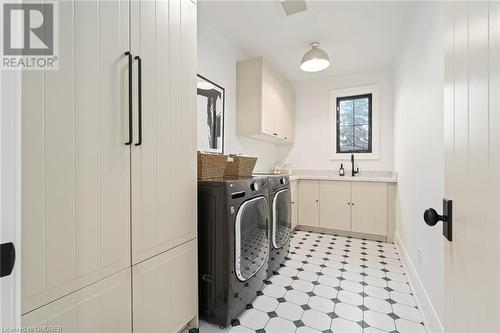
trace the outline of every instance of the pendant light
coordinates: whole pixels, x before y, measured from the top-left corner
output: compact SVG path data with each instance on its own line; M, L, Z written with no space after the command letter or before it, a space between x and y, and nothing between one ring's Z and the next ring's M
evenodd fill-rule
M311 49L305 53L302 59L300 69L306 72L316 72L321 71L329 67L330 63L329 57L327 53L323 50L319 48L319 42L312 42L310 45Z

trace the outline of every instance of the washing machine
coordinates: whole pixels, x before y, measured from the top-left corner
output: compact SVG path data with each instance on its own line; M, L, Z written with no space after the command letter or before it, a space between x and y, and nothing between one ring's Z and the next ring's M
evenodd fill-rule
M271 224L271 231L270 254L268 273L268 279L277 271L284 262L286 257L289 255L291 230L291 201L290 180L288 175L273 175L268 177L268 189L270 206Z
M270 246L270 213L267 181L267 177L253 177L241 179L237 178L198 181L198 235L199 313L201 319L223 327L230 325L245 309L247 305L252 303L265 284L267 277Z

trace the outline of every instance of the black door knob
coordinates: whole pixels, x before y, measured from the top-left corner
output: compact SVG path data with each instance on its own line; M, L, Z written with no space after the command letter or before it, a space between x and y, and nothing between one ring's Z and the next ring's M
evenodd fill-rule
M425 221L427 225L432 226L436 225L438 221L445 221L446 218L443 216L438 214L435 209L431 208L428 209L424 211L424 221Z
M0 277L2 277L7 276L11 274L14 267L16 256L15 248L13 242L8 242L10 243L4 243L0 245Z
M425 223L430 226L435 226L439 221L443 221L443 235L450 241L452 241L452 208L453 204L452 200L447 199L443 199L443 215L439 215L436 210L432 208L426 209L423 215Z

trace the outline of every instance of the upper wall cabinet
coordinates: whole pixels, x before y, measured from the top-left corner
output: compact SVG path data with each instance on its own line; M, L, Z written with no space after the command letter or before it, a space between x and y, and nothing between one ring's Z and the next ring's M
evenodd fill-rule
M284 78L261 57L258 57L238 62L237 65L237 98L236 131L238 136L247 136L262 140L280 144L292 143L294 138L294 120L295 98L293 88Z

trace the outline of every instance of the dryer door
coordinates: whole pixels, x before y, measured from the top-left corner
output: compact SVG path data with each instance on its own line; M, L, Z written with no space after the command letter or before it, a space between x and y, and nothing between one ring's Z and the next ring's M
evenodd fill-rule
M277 192L274 197L273 202L273 218L272 239L274 248L279 249L288 242L291 232L291 195L289 189L284 189Z
M269 208L268 203L265 197L261 196L244 202L240 207L237 213L235 223L235 268L236 274L239 280L244 281L250 278L258 272L268 259L269 245L269 237L268 233L269 227Z

